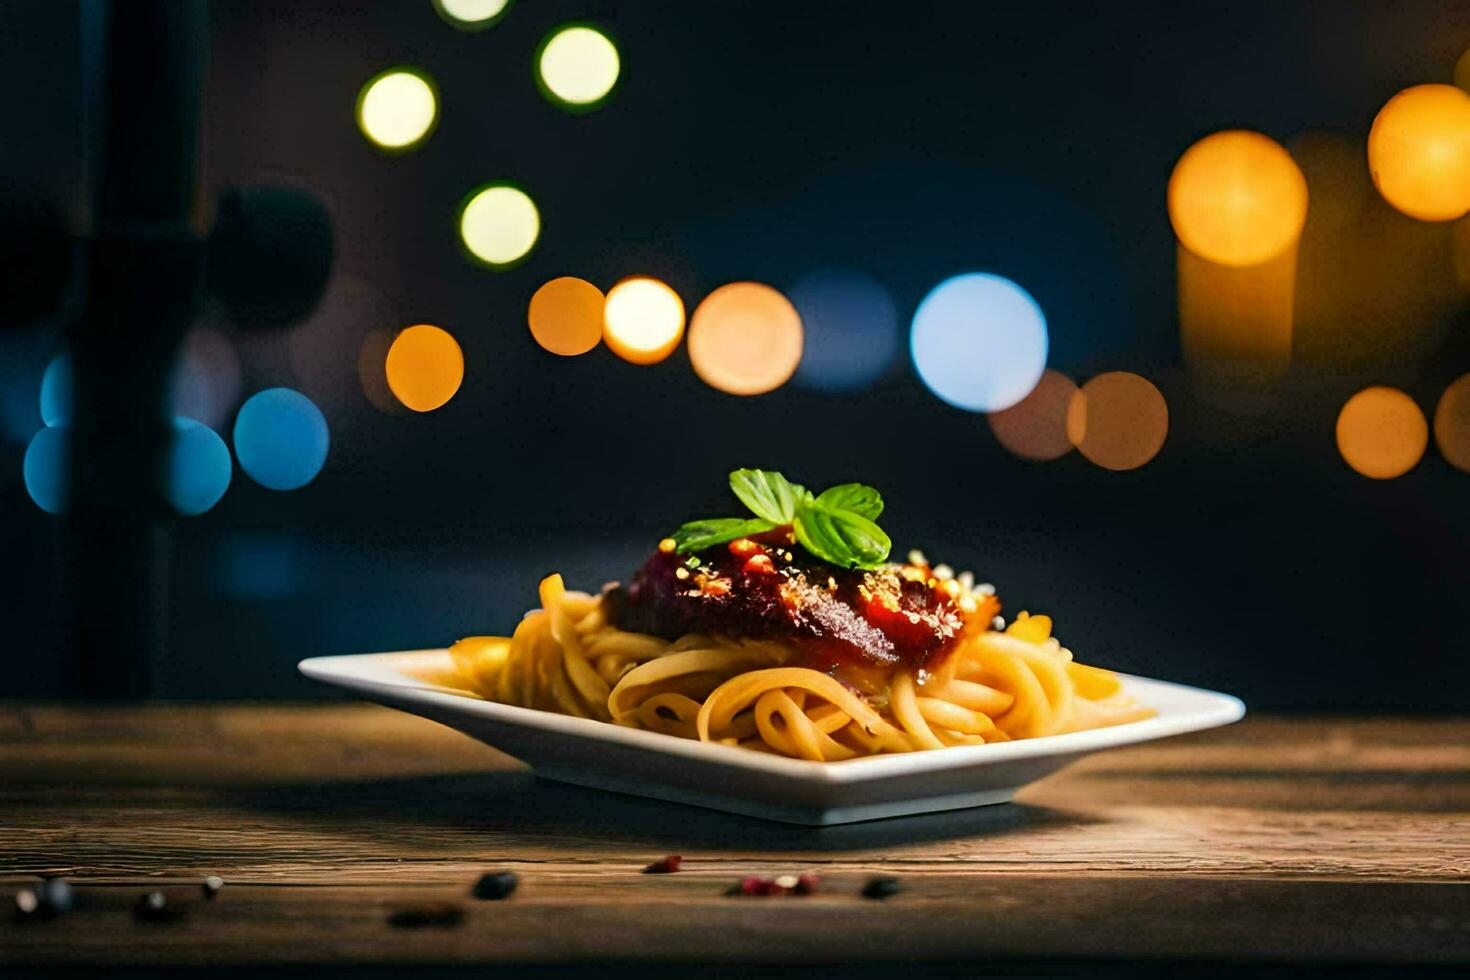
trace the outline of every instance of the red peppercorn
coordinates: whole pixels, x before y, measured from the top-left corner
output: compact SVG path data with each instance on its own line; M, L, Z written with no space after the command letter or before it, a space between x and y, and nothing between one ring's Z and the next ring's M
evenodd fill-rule
M642 872L646 874L660 874L673 873L680 870L682 859L681 855L669 855L646 866Z
M747 574L774 574L775 567L768 555L762 553L754 555L745 562L742 570Z
M799 895L808 895L812 894L816 891L820 881L819 875L811 874L799 874L797 885L793 888L793 893Z
M740 894L745 895L759 895L766 894L766 886L768 883L766 880L756 876L748 876L741 881L740 888Z
M747 558L763 552L762 546L748 538L742 537L731 541L728 546L729 552L738 557Z

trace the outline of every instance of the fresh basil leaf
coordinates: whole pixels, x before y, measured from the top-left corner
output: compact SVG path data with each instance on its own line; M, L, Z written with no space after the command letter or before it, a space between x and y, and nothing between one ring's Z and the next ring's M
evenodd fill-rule
M699 550L750 535L770 530L777 526L774 522L757 518L723 518L699 520L684 524L672 535L677 553L681 554Z
M881 495L875 488L859 483L849 483L832 487L822 492L815 501L818 505L833 509L849 511L874 521L881 515L884 505Z
M794 529L798 540L809 552L833 564L853 568L876 568L885 561L891 549L891 540L873 521L861 514L813 503L800 509L795 516Z
M810 494L802 486L789 482L780 473L755 469L741 469L731 473L729 477L730 487L737 497L756 515L777 524L787 524L793 520L798 504L810 498Z

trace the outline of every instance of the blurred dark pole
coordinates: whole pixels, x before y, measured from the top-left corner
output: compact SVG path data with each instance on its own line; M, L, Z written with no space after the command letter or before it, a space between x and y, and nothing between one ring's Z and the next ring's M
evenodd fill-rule
M207 47L206 10L204 0L83 0L83 65L90 140L91 226L86 238L86 299L68 337L75 378L68 578L71 601L71 633L81 693L94 698L138 698L150 694L154 656L164 641L165 558L168 517L160 490L170 436L164 400L171 363L194 312L203 266L197 180L198 123Z

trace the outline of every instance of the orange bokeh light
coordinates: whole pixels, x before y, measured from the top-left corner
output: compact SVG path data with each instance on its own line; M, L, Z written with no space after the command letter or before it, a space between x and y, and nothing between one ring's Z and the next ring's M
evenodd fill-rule
M1341 409L1336 425L1336 439L1340 454L1352 469L1365 476L1376 479L1393 479L1412 469L1422 458L1428 443L1428 424L1418 405L1404 392L1390 387L1374 386L1359 392L1350 398Z
M446 330L429 324L419 324L404 329L393 341L386 356L386 375L388 384L395 397L407 407L418 412L429 412L447 403L459 389L464 376L464 361L460 345Z
M1187 249L1210 261L1231 266L1250 266L1266 261L1295 245L1307 215L1308 189L1302 172L1284 148L1266 136L1251 131L1235 130L1212 134L1194 144L1180 158L1171 175L1167 193L1169 215L1177 236Z
M1470 95L1452 85L1428 84L1407 88L1388 101L1375 118L1368 140L1368 162L1374 183L1387 202L1406 215L1425 221L1451 221L1470 211Z
M803 349L803 328L799 314L786 297L772 287L757 282L741 282L724 285L710 293L695 310L689 327L689 354L697 376L713 387L734 395L752 395L766 393L784 384L796 370Z
M605 299L603 293L589 282L573 277L560 277L543 284L532 297L528 307L528 324L535 341L547 351L564 356L574 356L586 353L596 347L602 338Z
M987 414L987 420L998 441L1014 455L1031 461L1048 461L1060 458L1074 448L1067 429L1069 407L1077 386L1065 375L1048 368L1030 393L1018 403L1004 410Z
M1103 468L1115 471L1134 470L1151 461L1162 448L1168 433L1168 408L1162 392L1146 379L1130 372L1109 372L1092 378L1073 394L1069 402L1066 424L1068 437L1086 459Z
M1441 396L1434 417L1433 427L1436 444L1444 459L1460 470L1470 473L1470 374L1465 374L1452 383Z
M685 314L683 302L673 289L658 279L639 276L626 279L614 286L607 294L603 314L603 337L609 348L620 357L632 363L646 365L662 361L676 349L684 334Z

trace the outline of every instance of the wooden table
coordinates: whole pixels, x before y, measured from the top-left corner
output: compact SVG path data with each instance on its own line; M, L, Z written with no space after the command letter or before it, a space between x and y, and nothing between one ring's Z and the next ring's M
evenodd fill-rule
M44 875L67 875L77 888L77 909L50 922L0 918L0 975L72 965L591 963L599 960L704 963L983 961L994 968L1030 962L1110 964L1214 961L1250 965L1343 962L1450 964L1470 959L1470 720L1251 719L1225 730L1097 755L1025 791L1014 805L831 828L799 828L541 782L509 759L448 729L384 709L356 705L76 707L11 705L0 710L0 884L10 893ZM809 897L727 898L725 889L747 874L821 873L821 893ZM521 889L506 902L475 901L468 889L484 871L517 871ZM173 922L138 922L130 912L139 894L162 888L185 913ZM391 915L447 902L463 910L459 925L393 926ZM901 877L905 892L883 903L859 897L860 886L875 873ZM669 852L685 856L680 874L640 875L643 865ZM228 881L217 901L203 900L197 882L212 873Z

